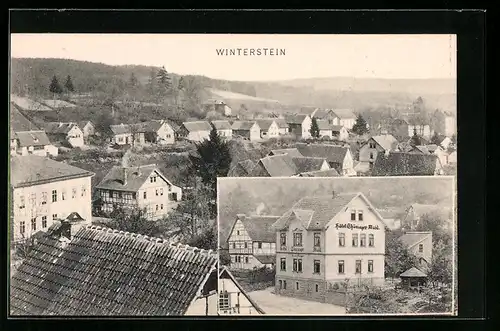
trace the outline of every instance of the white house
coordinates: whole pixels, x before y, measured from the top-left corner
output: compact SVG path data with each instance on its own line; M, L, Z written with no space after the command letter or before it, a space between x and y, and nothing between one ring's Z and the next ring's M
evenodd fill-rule
M256 121L260 128L261 132L261 137L262 139L266 139L275 138L279 136L279 127L275 120L271 119L258 119Z
M162 145L171 144L175 143L175 134L174 129L172 124L165 120L154 120L135 124L139 127L138 131L144 134L145 141Z
M311 116L303 114L299 114L297 115L290 115L285 118L289 126L290 133L300 138L305 139L311 138L311 134L310 132L312 121Z
M91 121L87 120L88 121L81 121L77 123L77 124L82 131L85 139L96 134L95 126Z
M226 267L219 268L218 287L219 296L218 301L218 314L223 316L228 315L260 315L265 313L252 298L245 291Z
M67 142L73 148L77 147L81 147L85 144L84 139L84 134L83 132L76 123L66 122L68 123L58 122L50 122L45 124L45 132L51 137L55 140Z
M47 156L49 155L54 156L58 156L58 148L50 143L49 139L44 131L27 131L25 132L19 132L11 133L11 155L29 155L31 154L41 156Z
M228 140L232 139L233 134L231 125L228 121L224 120L215 120L210 123L216 128L216 129L220 137L224 138L224 139Z
M383 154L398 150L399 143L395 137L389 134L373 136L369 139L360 147L359 152L359 162L363 164L368 164L367 170L371 169L378 155L381 153Z
M125 208L133 208L146 209L148 219L159 219L169 214L178 204L182 197L182 189L171 182L161 173L155 164L141 166L131 167L115 166L110 170L96 187L97 195L100 199L97 204L99 209L104 212L112 212L115 205Z
M230 269L249 269L265 267L272 267L275 262L275 235L271 225L280 217L274 216L247 216L243 214L238 214L230 232L228 239L229 249L229 254L231 258Z
M91 198L91 178L94 173L60 162L55 161L42 156L32 155L25 156L11 156L11 162L10 185L12 189L12 213L13 237L14 241L29 237L39 231L47 231L55 220L64 219L75 211L85 220L86 224L90 224L92 219Z
M343 126L348 129L351 130L354 125L356 121L356 116L351 109L334 109L330 112L332 112L334 116L333 117L332 124L334 125L338 125Z
M255 121L236 121L232 123L232 130L234 135L242 137L247 139L251 141L257 141L261 139L261 130L257 122Z
M278 129L279 135L287 135L289 132L289 128L288 124L284 118L276 118L275 121L278 126Z
M432 231L409 231L404 233L400 238L400 240L406 249L417 258L417 265L415 265L419 270L427 272L430 265L432 261L432 250L433 246L432 239Z
M302 198L280 217L273 226L276 232L276 270L275 293L279 295L291 296L311 300L330 303L327 295L327 290L331 284L339 283L349 279L352 284L383 284L385 263L385 221L363 193L333 193L329 196L312 196Z
M341 125L332 125L332 129L333 137L341 141L347 141L349 137L349 133L346 127L345 127Z
M209 140L210 131L213 129L209 122L205 121L190 121L188 122L183 122L179 131L179 136L186 138L188 140L196 142L200 142L204 140Z
M122 145L141 145L145 143L145 136L144 132L141 132L141 125L133 124L131 125L122 123L117 125L110 125L110 129L113 135L111 139L111 144Z

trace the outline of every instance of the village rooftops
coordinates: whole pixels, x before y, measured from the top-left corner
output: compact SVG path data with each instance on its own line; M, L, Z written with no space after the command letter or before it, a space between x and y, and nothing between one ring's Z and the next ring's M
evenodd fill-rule
M288 177L293 176L297 174L297 168L293 161L293 158L286 154L281 155L267 156L259 160L259 162L265 170L269 176L274 177ZM252 171L252 175L260 176L258 174ZM257 169L257 165L256 167L253 169Z
M349 203L356 197L361 197L371 208L371 209L385 225L385 221L362 193L336 193L335 195L323 196L311 196L302 198L289 210L280 217L272 227L276 230L282 230L287 229L290 223L295 220L299 221L306 230L321 230L325 229L329 222Z
M351 109L333 109L332 111L338 118L343 119L355 119L356 117L356 116Z
M302 124L304 121L309 115L305 114L295 114L291 115L287 115L285 118L288 124Z
M212 127L209 122L205 121L191 121L189 122L183 122L183 124L184 128L190 132L207 131L211 131L212 129Z
M297 143L296 147L300 153L304 156L309 157L318 157L325 158L329 162L340 164L343 163L346 155L350 148L345 147L332 145L328 144L315 144Z
M108 316L118 315L131 316L173 316L184 315L191 304L203 294L205 285L211 274L216 272L218 257L215 253L188 246L170 244L161 239L94 226L88 226L80 229L71 240L61 240L50 235L39 239L28 258L20 265L11 280L10 304L11 314L19 315Z
M259 126L261 130L268 130L275 120L273 119L257 119L256 121Z
M268 154L271 155L278 155L287 154L291 156L292 157L301 157L305 156L301 154L297 148L288 148L284 149L280 149L270 150L272 151Z
M74 126L79 126L75 123L71 122L50 122L45 124L44 128L47 133L52 134L65 134L69 133Z
M429 154L431 155L397 152L391 152L387 155L379 155L374 162L372 173L373 176L399 176L410 175L414 176L423 175L434 175L436 170L438 159L436 155Z
M25 132L16 132L14 136L18 139L20 148L21 147L38 146L43 146L50 145L50 142L45 131L29 131Z
M271 226L279 219L279 216L247 216L243 214L238 214L234 224L239 220L243 223L244 227L252 241L261 242L275 242L275 232Z
M234 130L242 130L247 131L249 130L255 125L256 121L235 121L234 123L233 121L232 128Z
M397 139L393 136L389 134L385 134L383 135L379 135L371 137L372 139L386 151L393 151L397 149L399 143Z
M118 190L120 191L137 192L148 179L153 171L157 171L164 180L171 185L174 185L169 180L159 173L156 163L147 165L126 167L120 166L114 166L96 187L98 189Z
M277 124L279 128L288 128L288 124L284 118L277 118L275 119L274 119Z
M317 157L293 157L292 160L296 167L298 173L317 171L321 170L322 166L326 162L325 158Z
M410 248L421 242L430 236L432 236L432 232L428 231L416 232L407 232L399 238L405 247Z
M248 160L241 161L239 162L230 169L228 173L228 177L245 177L249 176L249 175L257 163L252 160L248 159Z
M11 165L10 184L14 187L23 187L64 180L68 179L86 177L95 175L94 173L60 162L55 161L45 157L34 155L29 155L25 156L11 156Z
M228 121L224 120L213 120L215 121L211 121L211 125L212 123L216 129L217 130L230 130L232 129L231 125Z

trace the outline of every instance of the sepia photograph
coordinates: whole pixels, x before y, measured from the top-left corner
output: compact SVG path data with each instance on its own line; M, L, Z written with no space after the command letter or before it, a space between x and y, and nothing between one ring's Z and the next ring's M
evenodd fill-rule
M454 180L457 169L457 142L456 35L432 34L393 35L331 34L142 34L10 33L9 138L10 143L9 184L9 311L11 316L129 316L355 314L455 313L456 294L451 275L454 231ZM292 251L303 239L291 233L280 239L291 222L303 225L305 247L300 251ZM353 208L365 211L365 219L346 219ZM338 233L345 233L345 249L337 250ZM316 195L336 196L342 197L314 202ZM355 232L360 246L349 251ZM430 210L441 216L426 218Z
M418 177L310 178L219 178L218 189L220 263L225 272L219 285L219 313L242 315L262 314L269 315L334 315L381 314L388 315L437 314L456 315L457 311L455 178L451 176L424 176Z

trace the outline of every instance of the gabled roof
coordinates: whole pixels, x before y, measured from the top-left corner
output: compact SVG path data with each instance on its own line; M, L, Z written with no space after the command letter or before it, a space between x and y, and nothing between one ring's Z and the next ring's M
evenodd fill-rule
M157 168L156 164L150 164L141 166L129 167L115 166L110 170L96 187L98 189L120 190L123 191L135 192L139 190L141 186L145 183L154 171L170 185L173 185ZM126 174L126 181L124 181L124 174Z
M406 248L410 248L428 238L432 238L432 232L407 232L399 238L402 243Z
M205 121L194 121L190 122L183 122L183 127L190 132L205 131L211 131L212 129L212 127L209 122Z
M58 162L45 157L34 155L29 155L25 156L12 156L11 159L10 184L14 187L21 187L44 183L47 182L58 181L73 178L85 177L95 175L92 172L78 168L62 162Z
M307 117L309 117L309 115L303 114L295 114L293 115L289 115L285 116L285 119L288 124L298 124L302 125L302 124Z
M330 220L331 220L351 201L362 193L341 193L334 196L311 196L302 198L277 220L273 226L274 229L279 230L285 229L289 226L289 222L295 217L302 220L303 224L306 229L324 229Z
M257 119L256 121L259 126L261 130L269 130L270 126L276 121L272 119Z
M45 131L29 131L27 132L17 132L15 135L19 142L19 146L21 147L38 146L43 146L50 145L50 142Z
M230 177L244 177L249 176L256 164L255 162L249 159L247 160L241 161L239 162L234 166L230 169L227 176Z
M307 157L293 157L292 159L296 167L298 173L317 171L321 170L323 164L327 161L323 158Z
M142 122L135 124L137 133L138 132L151 133L156 133L163 125L167 125L171 127L173 131L173 128L171 124L164 120L152 120L150 121Z
M415 176L420 175L434 175L435 173L436 167L439 161L436 155L430 155L409 153L397 152L390 152L389 155L381 154L375 160L372 171L372 176L392 176L411 175Z
M322 119L328 116L331 112L331 110L329 109L325 109L317 108L312 112L311 117L313 117L318 119Z
M314 171L308 172L303 172L298 176L302 177L336 177L340 176L340 175L336 169L332 168L331 169L325 170Z
M411 152L420 152L420 153L428 155L431 154L427 146L423 145L418 145L420 146L415 146Z
M83 130L84 127L88 124L92 125L93 126L94 126L93 122L89 120L82 120L84 121L80 121L76 124Z
M213 124L217 131L218 130L230 130L232 129L231 125L228 121L224 120L215 120L210 123Z
M275 264L276 260L276 256L274 255L254 255L254 258L258 260L260 263L265 264Z
M70 122L48 122L47 124L46 122L44 128L47 133L52 134L66 134L70 132L73 128L73 127L77 127L80 131L81 130L76 123Z
M136 234L92 226L88 226L80 229L69 243L62 245L59 239L49 236L39 239L29 256L18 268L11 280L10 306L12 315L54 315L107 316L122 315L145 316L176 316L185 314L191 304L200 294L208 278L216 270L217 254L197 248L166 243L162 239L152 238Z
M131 129L129 125L121 123L122 124L114 125L110 125L110 129L112 132L112 133L116 135L121 134L127 134L131 133Z
M269 155L278 155L287 154L292 157L303 157L303 155L299 152L297 148L286 148L284 149L275 149L270 151Z
M260 314L265 314L265 313L260 307L247 293L241 286L230 272L226 267L221 267L223 268L219 268L219 279L230 279L235 285L238 289L246 298L252 305Z
M332 111L338 118L343 119L356 119L356 116L351 109L333 109Z
M400 274L400 277L427 277L427 275L418 269L414 267L413 267Z
M384 134L386 135L382 135L372 136L371 139L372 139L386 151L393 151L397 149L399 143L397 139L393 136L389 134ZM367 144L369 140L364 144L365 145Z
M12 101L10 104L10 129L11 135L12 137L15 132L24 131L38 131L39 129L32 123L19 111Z
M232 128L234 130L250 130L256 123L256 121L235 121L234 123L233 121ZM258 123L257 124L258 126Z
M279 128L288 128L288 124L284 118L276 118L275 121L277 124Z
M247 216L240 213L234 223L230 233L232 233L234 226L238 220L241 221L251 240L258 242L267 242L271 243L276 241L275 235L276 235L272 225L278 220L279 216Z
M303 156L314 157L318 157L325 158L329 162L338 163L342 164L343 163L349 148L345 147L338 146L326 144L313 144L299 143L295 146Z
M258 165L254 169L251 174L253 176L259 177L263 174L257 173L263 170L271 177L289 177L297 174L297 169L291 157L286 154L279 155L267 156L259 160Z

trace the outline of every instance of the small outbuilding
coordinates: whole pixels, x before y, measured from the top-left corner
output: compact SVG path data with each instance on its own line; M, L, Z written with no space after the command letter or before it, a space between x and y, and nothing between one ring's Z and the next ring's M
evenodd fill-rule
M420 270L414 267L413 267L400 274L402 288L409 289L418 288L422 286L425 286L427 282L427 274L426 274Z

